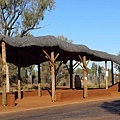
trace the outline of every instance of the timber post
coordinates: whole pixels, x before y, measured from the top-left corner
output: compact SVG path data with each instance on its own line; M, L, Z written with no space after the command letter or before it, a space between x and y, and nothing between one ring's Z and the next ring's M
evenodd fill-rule
M78 55L82 63L82 65L80 64L79 65L82 67L83 70L83 83L84 83L84 86L83 87L85 88L83 89L83 98L87 98L88 97L88 88L87 88L87 74L88 74L88 69L87 68L88 63L89 63L90 59L86 62L86 56L83 56L83 58L80 55ZM83 66L82 66L83 65Z
M106 82L106 89L108 89L108 74L107 65L107 61L105 61L105 72L106 76L105 74L106 78L105 76Z
M20 78L21 80L20 75L20 67L18 67L18 98L20 101L21 97L21 81Z
M3 63L2 68L2 78L3 82L2 89L2 105L5 106L6 106L7 102L6 98L7 100L6 95L6 46L5 42L2 42L1 46L2 44L2 65Z
M9 75L9 67L7 62L6 65L6 92L10 92L10 88Z
M40 71L40 64L38 64L38 96L42 96L41 84Z
M55 102L56 101L56 97L55 86L55 65L53 64L52 63L51 68L52 82L52 102ZM54 51L52 49L51 55L51 59L54 64L55 59L54 56Z
M52 102L55 102L56 100L56 90L55 92L56 87L56 83L55 79L56 81L55 76L55 62L58 57L60 53L58 53L55 57L54 55L54 51L52 48L51 55L50 57L49 55L44 49L43 51L46 56L47 59L49 59L51 67L51 71L52 81Z
M18 98L20 101L21 97L21 79L20 68L21 70L20 63L20 53L18 53Z
M112 81L112 85L114 85L114 78L113 65L113 61L111 61L111 75Z
M70 73L69 71L70 75L70 89L73 89L73 69L72 60L70 60Z
M87 69L86 60L86 56L83 56L83 72L84 76L83 74L84 78L83 81L84 79L84 86L83 97L86 98L88 97L87 82Z

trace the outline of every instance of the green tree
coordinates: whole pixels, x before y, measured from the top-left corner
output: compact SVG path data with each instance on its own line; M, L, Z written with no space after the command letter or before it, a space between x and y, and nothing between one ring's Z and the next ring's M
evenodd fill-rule
M92 75L96 77L97 75L97 63L96 65L93 61L91 69Z
M117 75L119 78L118 78L120 81L120 66L119 64L114 63L114 68L118 71L118 75ZM120 56L120 51L118 54L119 58Z
M46 10L50 11L53 10L55 2L53 1L55 0L0 0L0 32L2 35L6 35L11 37L14 36L20 36L22 37L28 34L28 32L32 30L38 29L42 28L39 25L40 21L44 19L44 14Z
M68 38L62 35L56 37L60 40L62 40L70 43L74 42L72 40L68 40Z
M83 72L83 71L79 66L75 71L74 73L77 74L79 74Z
M108 69L108 75L109 75L108 79L109 83L111 83L112 86L112 78L111 69Z
M102 72L102 68L99 64L98 69L98 83L100 89L100 84Z
M21 75L22 81L23 83L27 83L26 78L28 78L31 73L33 79L35 79L35 75L36 77L35 72L35 65L30 65L32 66L26 67L21 68Z
M98 69L98 75L101 80L102 68L99 64Z
M119 73L120 73L120 65L115 63L114 66ZM120 56L120 51L118 54L119 58Z
M63 83L61 84L69 86L69 82L70 78L68 69L67 69L66 65L69 66L69 62L67 62L65 66L64 62L60 67L57 73L56 80L58 84ZM60 62L56 62L56 65L57 69L60 64Z
M50 83L51 81L50 67L50 63L49 62L45 62L41 64L41 79L42 83Z
M0 34L5 35L11 37L19 36L22 37L27 35L31 35L28 33L32 30L40 29L41 27L39 26L40 22L40 21L44 20L44 17L45 11L50 11L54 9L55 1L53 0L0 0ZM9 64L10 76L10 77L15 75L16 73L17 75L17 67L11 64ZM24 74L24 67L22 70L22 74ZM28 71L29 71L31 67L31 65L29 69L28 67ZM34 70L33 68L32 66L32 70ZM22 75L23 77L25 76L23 75Z

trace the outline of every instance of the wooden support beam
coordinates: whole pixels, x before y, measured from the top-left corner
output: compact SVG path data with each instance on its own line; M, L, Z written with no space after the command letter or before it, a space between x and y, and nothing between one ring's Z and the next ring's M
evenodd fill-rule
M5 83L6 83L6 87L5 88L6 89L6 92L10 92L10 82L9 82L9 66L8 66L8 63L6 62L6 55L4 57L5 57L4 65L6 65L6 68L5 68L5 74L6 74ZM3 45L4 43L1 43L2 48L4 46L5 47L5 51L3 50L5 54L6 54L6 45ZM4 67L5 67L5 66Z
M54 61L56 61L56 60L60 54L61 53L58 53L55 58Z
M86 64L86 56L83 56L83 58L78 54L79 57L81 62L82 62L82 65L80 63L79 64L82 68L83 69L83 83L84 83L83 96L84 98L87 98L88 97L88 88L87 88L87 74L88 74L88 69L87 69L87 66L90 60L90 58ZM83 66L82 66L83 65Z
M79 66L78 61L77 64L73 69L74 70Z
M45 50L43 50L44 54L45 54L52 64L54 66L55 66L55 62L54 64L55 58L54 61L52 59Z
M75 61L77 62L73 65L73 70L75 70L75 67L76 69L79 65L79 61Z
M107 61L105 61L105 67L106 79L105 77L106 81L106 89L108 89L108 74L107 65Z
M40 64L38 64L38 96L42 96L42 94L41 83L40 72Z
M83 70L84 68L81 64L81 62L78 62L78 63Z
M51 67L52 81L52 102L55 102L56 100L56 94L55 87L56 89L55 84L55 64L53 62L53 65ZM54 55L54 51L52 51L51 54L51 59L50 57L51 61L55 62L53 61L55 61Z
M111 61L111 75L112 81L112 85L114 85L114 76L113 65L113 61Z
M6 91L7 93L10 92L10 87L9 74L9 67L7 62L6 64Z
M19 73L18 77L19 75L18 80L18 98L20 101L21 97L21 86L20 73L20 67L18 67L18 75Z
M83 56L83 66L84 70L83 68L84 80L84 86L83 97L86 98L88 97L87 84L87 69L86 60L86 56Z
M78 65L78 61L76 61L74 65L73 63L73 67L77 65Z
M70 73L69 71L70 75L70 89L73 89L73 67L72 63L73 65L72 60L70 60Z
M70 70L66 64L65 65L67 69L69 73L70 71Z
M20 65L20 55L18 51L18 100L22 99L21 98L21 81L20 68L21 70Z
M79 57L82 63L83 63L83 61L82 57L78 54Z
M89 64L90 60L91 59L89 59L86 64L86 66Z
M1 43L2 47L2 78L3 82L2 87L2 105L5 106L6 106L7 102L6 98L7 100L6 95L6 46L5 42L3 42Z

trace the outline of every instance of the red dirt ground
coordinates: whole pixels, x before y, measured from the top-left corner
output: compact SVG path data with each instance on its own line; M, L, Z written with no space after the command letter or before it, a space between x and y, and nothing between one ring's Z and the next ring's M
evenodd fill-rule
M79 90L63 89L57 89L56 91L57 101L55 102L51 102L51 97L49 93L51 91L43 90L42 93L42 97L38 97L37 95L37 91L31 91L23 92L23 98L21 100L15 99L15 98L14 94L10 94L8 95L9 97L7 98L8 104L9 105L5 106L0 105L0 113L8 112L12 112L23 110L33 109L47 107L52 106L65 104L69 104L77 102L86 102L96 100L112 99L116 98L120 98L119 85L119 83L118 83L108 89L89 89L88 92L88 98L83 98L83 90ZM2 98L0 94L0 101L2 104ZM16 103L16 107L15 105Z

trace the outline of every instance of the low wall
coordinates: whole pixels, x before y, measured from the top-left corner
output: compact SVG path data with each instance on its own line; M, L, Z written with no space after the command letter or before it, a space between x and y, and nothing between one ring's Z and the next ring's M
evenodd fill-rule
M88 98L93 97L102 97L107 96L105 97L113 95L119 92L120 92L120 82L116 83L115 85L111 86L107 89L88 89ZM75 100L79 99L78 100L82 98L83 98L83 90L73 90L67 89L69 90L63 90L59 91L61 90L56 91L57 102L58 101L62 101L72 99L70 100L75 99L73 100L77 99Z
M102 97L107 96L111 96L111 92L109 90L103 89L99 89L93 90L95 89L91 90L88 90L88 97L100 97L104 96Z
M79 100L83 98L83 90L63 90L59 91L59 89L56 93L57 101L73 100ZM107 90L103 89L94 89L92 90L88 90L88 95L89 99L91 97L98 97L107 96L111 96L111 92Z
M81 90L82 91L78 90L58 90L56 91L56 95L57 99L56 97L57 101L62 101L70 99L72 100L73 99L78 99L83 98L83 91Z
M23 93L23 97L36 96L38 96L38 90L32 90L30 91L23 91L22 95ZM46 90L42 90L42 96L45 96L50 95L50 91Z
M108 90L112 92L120 92L120 82L116 83L115 85L111 86L110 86Z
M83 90L76 90L66 89L60 90L62 89L57 89L56 92L57 101L61 101L74 100L79 100L83 98ZM116 85L110 87L107 89L89 89L88 92L88 98L91 97L96 97L111 96L111 94L119 92L120 84L119 82L118 84L114 84ZM11 93L7 93L7 106L15 106L15 101L18 97L18 92L13 92L15 93L9 92ZM21 91L21 96L24 97L34 96L38 96L38 90L32 90L30 91ZM49 90L42 90L42 96L46 96L51 95L51 91ZM2 92L0 95L0 107L2 104Z
M22 99L24 97L34 96L38 96L38 90L31 90L27 91L21 91L21 95ZM49 90L42 90L42 96L46 96L51 94ZM14 92L15 96L15 101L18 97L18 92L16 92L18 91Z
M12 106L10 107L15 106L15 94L11 93L13 92L8 92L10 93L7 93L6 97L7 101L5 102L7 102L7 106ZM2 92L0 95L0 106L2 106Z
M15 94L11 93L7 93L7 106L15 106Z
M18 97L18 92L13 92L15 93L10 92L6 94L8 95L6 97L7 101L7 106L15 106L16 105L15 101ZM31 91L21 91L21 95L22 99L24 97L34 96L38 96L38 91L37 90L33 90ZM42 96L45 96L50 95L50 92L46 90L42 90ZM2 106L2 93L0 93L0 106Z

